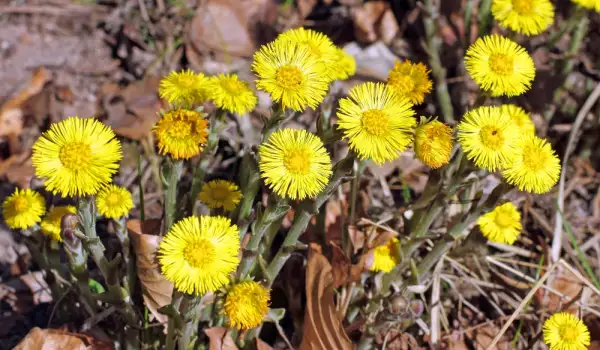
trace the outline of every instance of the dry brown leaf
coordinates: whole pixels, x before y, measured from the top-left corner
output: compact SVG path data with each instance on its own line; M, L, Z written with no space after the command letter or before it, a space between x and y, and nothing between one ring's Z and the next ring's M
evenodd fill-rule
M385 349L394 350L424 350L425 348L419 346L418 343L414 337L408 333L401 333L394 330L390 330L385 333L382 332L377 334L376 339L377 344L383 344L385 338L387 335L386 345Z
M348 349L353 349L353 345L344 330L341 321L338 316L334 300L334 281L331 264L320 252L318 247L311 245L309 251L307 268L306 269L306 308L303 333L303 338L299 350L336 349L341 350Z
M390 44L399 31L399 27L388 2L382 1L372 1L364 3L362 7L358 8L352 8L351 13L355 29L355 34L358 40L362 42L372 43L379 40L383 41L386 44Z
M33 328L27 335L13 350L84 350L89 349L82 340L82 339L75 335L51 329L47 329L43 330L37 327Z
M33 296L33 300L35 305L42 303L48 303L52 302L52 297L48 286L46 282L42 271L36 271L20 276L20 278L29 288Z
M371 251L367 252L360 257L358 264L353 264L340 247L333 243L331 243L333 253L332 256L331 263L334 289L347 283L360 281L362 273L368 271L373 262L373 255Z
M467 350L472 348L465 344L465 337L471 340L476 350L483 350L488 348L492 341L499 332L499 328L492 324L489 324L482 327L467 331L464 335L453 339L449 340L447 350ZM504 334L494 348L498 350L509 350L511 343L510 339L508 335Z
M33 168L29 153L20 153L12 155L3 161L0 161L0 177L6 177L9 182L17 184L21 188L29 188L31 180L34 175L34 168Z
M578 304L574 302L566 309L563 308L574 299L579 299L580 294L584 286L583 282L579 280L579 278L567 269L561 269L557 275L550 277L548 284L550 288L563 294L566 297L562 298L554 293L549 292L544 289L539 289L536 294L537 301L542 307L546 308L552 312L559 310L574 313L578 311Z
M257 338L256 340L256 344L257 350L273 350L273 346L272 348L271 346L260 339Z
M204 330L205 334L209 337L209 350L237 350L238 348L235 343L231 335L227 328L223 327L213 327Z
M136 219L126 221L129 234L132 240L135 253L138 276L143 287L143 298L145 304L157 320L162 323L167 322L168 317L158 312L160 308L171 303L171 299L173 288L172 283L166 280L160 272L156 259L156 254L161 238L158 234L161 228L161 221L157 219L151 219L143 221Z

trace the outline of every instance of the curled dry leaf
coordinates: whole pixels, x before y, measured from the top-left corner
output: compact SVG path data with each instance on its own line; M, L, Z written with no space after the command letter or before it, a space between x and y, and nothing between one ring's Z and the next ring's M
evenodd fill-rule
M85 337L81 337L77 334L73 334L52 329L41 329L35 326L27 335L13 350L49 350L53 349L70 350L85 350L90 348L84 342Z
M306 296L307 300L302 341L299 350L336 349L340 350L349 349L353 349L352 343L343 329L342 323L338 316L334 300L334 279L332 271L332 267L328 260L322 255L318 246L311 245L309 250L308 263L306 269Z
M370 250L361 255L357 264L353 264L340 247L332 243L332 250L333 252L331 262L334 288L348 283L360 281L362 273L368 271L373 262L373 252Z
M223 327L213 327L204 330L205 334L209 337L209 350L238 350L236 344L227 328Z
M364 3L362 7L352 9L351 12L355 29L355 34L358 40L362 42L372 43L376 41L380 40L389 45L396 36L399 30L399 27L388 2L382 1L371 1Z
M563 294L564 298L545 289L541 288L537 291L536 296L537 300L541 307L545 308L552 312L559 310L574 313L578 311L579 305L572 301L580 299L582 291L585 285L577 276L567 269L560 269L556 275L549 277L548 286L554 290Z
M161 221L157 219L151 219L142 221L137 219L127 220L127 228L132 241L136 257L137 273L143 288L143 298L145 304L157 320L162 323L167 322L168 318L167 316L158 312L158 309L171 303L171 299L173 288L172 283L166 280L160 272L156 258L156 254L161 238L158 234L161 227Z

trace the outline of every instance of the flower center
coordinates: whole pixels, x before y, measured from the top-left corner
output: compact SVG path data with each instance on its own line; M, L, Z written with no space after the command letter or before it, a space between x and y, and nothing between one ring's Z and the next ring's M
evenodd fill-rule
M214 261L216 257L216 252L214 244L208 240L203 238L200 238L186 245L183 252L184 258L192 267L201 269L205 269L209 267Z
M276 80L279 85L285 89L290 90L298 90L302 84L303 79L303 75L301 70L294 66L290 65L286 65L279 68L276 73Z
M283 161L285 168L290 172L294 174L302 175L308 173L311 165L309 156L308 152L304 149L300 148L291 150L285 153Z
M500 53L495 53L490 56L489 61L489 66L492 71L496 74L506 76L512 74L514 70L513 58L512 58L507 55Z
M244 91L245 86L244 83L238 80L234 79L223 79L220 84L221 86L228 94L233 95L237 95Z
M26 210L29 206L29 201L25 198L21 197L17 197L14 202L14 207L15 211L20 212L22 212Z
M226 199L229 195L229 191L227 188L221 187L217 187L212 189L212 197L217 201L222 201Z
M508 213L502 212L500 212L495 215L495 220L494 220L497 225L501 227L508 227L513 221Z
M504 138L501 131L496 127L487 125L483 127L480 131L480 139L483 144L489 148L496 150L504 144Z
M176 121L169 127L168 132L169 136L176 139L182 139L190 136L192 132L192 127L190 123L183 121Z
M415 83L414 81L410 76L406 75L399 75L401 76L396 76L390 79L390 80L389 84L392 85L399 94L404 95L409 93L413 91L415 87Z
M544 169L546 163L547 163L548 159L547 155L542 152L539 152L536 147L525 146L523 150L522 160L525 167L531 171L535 172Z
M113 193L108 194L107 198L106 196L106 201L108 205L113 206L120 204L120 203L122 200L121 196L118 194L113 192Z
M59 158L62 164L67 168L75 171L83 169L89 166L92 154L90 146L88 144L81 142L73 142L65 145L60 149L59 154Z
M363 112L361 120L362 126L365 130L368 133L375 136L379 136L383 135L388 132L389 124L388 118L386 114L380 110L376 109L372 109L367 111Z
M512 6L514 10L518 13L522 15L528 15L532 14L533 10L533 2L530 0L513 0L512 2Z
M568 342L574 342L578 337L578 333L577 328L570 325L564 325L559 328L559 333L562 340Z

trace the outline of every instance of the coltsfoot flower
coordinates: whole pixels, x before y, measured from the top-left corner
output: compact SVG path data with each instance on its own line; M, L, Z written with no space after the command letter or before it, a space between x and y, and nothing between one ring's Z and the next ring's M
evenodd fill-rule
M514 204L508 202L496 207L494 210L481 216L478 220L478 224L483 235L488 239L493 242L512 245L515 242L519 235L522 227L520 213Z
M590 334L588 329L582 320L571 314L566 312L560 312L554 314L544 322L543 329L544 342L549 346L549 350L586 350L590 344Z
M600 0L571 0L575 3L583 7L591 10L595 10L595 11L600 13Z
M353 56L348 53L340 48L336 48L336 62L333 66L335 67L333 79L336 80L345 80L354 75L356 71L356 62Z
M66 206L56 206L49 210L48 212L42 220L40 227L41 227L41 231L44 235L49 236L52 240L60 242L62 241L61 232L62 217L68 214L76 214L77 210L74 206L68 205Z
M246 330L257 327L261 324L269 309L270 293L269 289L258 283L253 281L243 281L232 286L227 292L224 304L224 313L229 319L230 326L241 330Z
M548 28L554 21L554 7L550 0L493 0L491 10L494 17L500 24L501 26L525 35L530 36L539 34Z
M201 73L196 73L188 69L178 72L173 71L160 81L159 90L158 89L160 97L166 100L170 103L176 105L190 108L195 104L200 104L208 100L209 94L207 89L208 79Z
M240 80L237 74L229 74L227 75L221 74L215 77L210 77L208 87L210 93L211 99L216 106L227 111L241 115L251 112L255 107L258 100L255 93L246 82Z
M2 202L2 213L5 222L10 229L27 229L40 222L42 216L46 210L44 198L36 191L29 189L15 189L15 191Z
M467 71L472 78L483 90L488 91L494 96L515 96L523 94L530 88L535 76L535 68L533 60L524 48L513 41L507 38L497 35L489 35L478 39L473 45L468 48L465 57L465 63Z
M389 86L381 83L374 84L370 82L355 86L350 90L348 98L342 98L339 102L340 106L337 113L339 129L343 132L344 138L348 139L351 149L356 152L361 159L372 159L377 165L394 159L412 142L412 129L417 121L412 117L415 113L409 100L398 96Z
M560 176L561 167L559 159L550 145L546 140L530 135L531 136L525 137L521 147L519 147L517 155L512 163L502 172L503 176L509 184L517 186L519 190L541 194L550 191L557 182Z
M175 159L188 159L196 155L200 154L207 139L208 134L207 129L208 123L199 112L191 110L181 109L166 112L153 128L153 132L156 137L160 154L165 155L169 155Z
M429 69L422 63L412 63L409 59L403 62L397 61L394 67L389 73L387 82L399 96L408 98L413 104L417 105L423 103L425 95L431 91L432 87L432 82L429 78Z
M242 198L242 195L237 185L229 181L223 180L214 180L203 184L201 191L198 195L198 199L203 203L212 209L222 208L227 211L233 211Z
M259 154L260 158L259 165L261 176L272 190L280 196L295 199L313 198L323 190L328 183L332 172L331 160L321 140L316 136L304 130L285 129L272 133L266 143L259 146Z
M436 120L428 120L423 118L415 131L414 149L416 157L422 162L432 168L438 168L448 163L449 161L453 146L452 128Z
M500 106L502 112L508 114L511 119L520 129L523 135L535 135L535 126L529 114L522 108L516 105L512 104L506 104Z
M398 263L398 258L396 254L396 248L399 240L393 237L387 244L376 247L374 251L374 257L372 266L370 268L371 271L377 272L381 271L386 273L391 271Z
M159 245L158 258L163 274L168 281L172 282L175 288L180 292L197 295L202 295L206 293L215 291L229 283L231 273L235 271L239 263L238 255L240 247L239 232L236 225L232 225L230 219L219 216L215 217L207 216L191 216L183 219L175 224L165 236Z
M467 113L457 127L458 131L458 140L468 158L474 161L476 166L492 171L507 167L518 155L522 138L520 130L507 114L502 113L499 107L490 107L484 106L472 110Z
M32 162L37 176L45 179L44 185L47 190L64 197L75 196L84 196L96 194L101 188L112 181L112 176L117 172L122 154L120 142L116 138L111 128L94 119L84 119L77 117L71 117L60 122L52 124L49 130L42 134L33 146Z
M134 205L131 194L125 187L122 187L111 184L102 189L96 196L96 204L99 214L107 218L116 219L127 216Z

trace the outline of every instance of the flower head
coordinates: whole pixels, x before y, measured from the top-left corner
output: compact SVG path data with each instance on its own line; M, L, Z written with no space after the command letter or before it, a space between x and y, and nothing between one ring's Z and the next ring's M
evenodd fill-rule
M595 10L595 11L600 13L600 0L571 0L575 3L583 7L591 10Z
M334 74L334 80L345 80L354 75L356 71L356 62L354 57L341 48L336 48L336 63L331 67L335 67Z
M227 211L233 211L242 197L242 196L237 185L229 181L223 180L213 180L203 185L201 191L198 196L198 199L212 209L222 208Z
M169 155L175 159L188 159L200 153L203 149L203 145L207 140L207 129L208 123L199 112L183 109L167 111L153 128L153 131L157 139L159 150L162 155Z
M12 195L8 196L2 203L2 214L8 227L12 229L26 229L32 227L41 220L41 216L45 213L45 200L39 193L30 189L22 189L24 190L15 189Z
M316 136L304 130L284 129L272 134L266 143L259 146L259 152L260 160L259 165L261 176L265 182L274 192L283 197L288 197L292 199L301 199L314 197L323 190L329 181L332 171L331 160L321 140Z
M227 111L241 115L251 112L255 107L257 103L257 96L246 82L239 80L238 75L234 74L225 75L221 74L216 77L210 77L208 86L212 100L216 106Z
M522 227L521 222L521 215L517 208L512 203L508 202L496 207L494 210L481 216L478 220L478 224L483 235L492 242L507 244L513 244L519 235Z
M392 238L387 244L376 247L374 251L374 257L372 266L370 268L371 271L377 272L381 271L386 273L391 271L398 263L398 258L396 254L397 245L399 242L397 238Z
M334 80L338 74L337 72L338 68L336 65L338 61L336 49L337 49L329 37L322 33L313 30L300 27L300 28L291 29L284 32L279 35L276 40L282 42L287 41L296 44L309 50L310 55L314 57L324 65L325 69L325 75L328 80Z
M502 112L508 114L512 121L520 128L522 135L535 135L535 126L529 114L525 110L520 107L516 105L510 104L500 106Z
M422 63L412 63L409 59L403 62L397 61L394 67L389 73L387 82L399 96L407 97L414 105L423 103L425 95L431 91L432 87L432 83L428 75L430 70Z
M340 106L337 113L339 128L343 131L344 137L349 140L350 147L356 152L361 159L371 159L379 164L397 158L399 153L405 149L412 141L412 127L417 123L413 117L414 113L409 99L400 97L387 85L380 83L375 84L370 82L355 86L350 90L348 98L342 98L339 102Z
M423 119L415 131L414 149L417 158L425 164L433 168L438 168L448 163L450 158L451 153L453 146L452 129L448 126L436 120L429 120Z
M463 118L458 127L458 140L462 147L468 158L474 161L477 166L492 171L506 167L517 156L521 140L520 129L512 121L508 115L501 112L500 107L479 107L468 112Z
M522 145L518 150L517 156L510 166L502 172L503 176L509 184L517 186L519 190L541 194L547 192L555 185L559 178L561 169L560 162L554 151L546 140L531 135L524 138Z
M493 0L491 10L494 17L499 22L501 26L528 36L539 34L548 28L554 21L554 7L550 0Z
M133 204L131 193L125 187L121 187L111 184L100 190L96 197L96 204L99 214L107 218L113 219L117 219L121 217L127 216L134 205Z
M60 234L61 232L61 225L63 216L70 214L77 214L77 209L73 206L69 205L67 206L56 206L49 210L42 220L41 225L41 231L44 235L49 236L52 240L60 242L62 239Z
M238 229L236 225L232 225L230 219L219 216L215 217L207 216L192 216L175 223L159 245L158 258L163 274L167 280L173 283L175 288L182 293L201 295L211 291L215 291L227 284L231 273L235 271L239 263L238 255L240 246Z
M296 111L302 111L308 107L316 108L323 99L328 88L329 79L326 75L326 68L322 61L315 57L307 47L289 40L276 40L275 42L264 45L255 53L252 67L258 78L256 84L257 88L268 92L273 100L281 103L283 108L290 108Z
M117 171L122 154L120 144L111 128L94 119L84 119L77 117L71 117L60 122L52 124L49 129L37 140L33 146L32 162L37 176L45 179L44 185L47 190L64 197L71 196L83 196L95 194L102 187L111 182L113 174Z
M475 82L485 91L490 91L493 96L498 96L502 95L511 96L521 95L529 89L535 76L535 67L532 59L525 49L510 39L496 35L489 35L478 39L474 44L470 46L466 53L465 58L466 69Z
M549 350L586 350L590 344L590 334L588 329L582 320L571 314L566 312L560 312L554 314L544 322L543 329L544 342L549 346Z
M243 281L232 286L227 292L224 304L224 310L225 314L229 319L230 326L237 329L246 330L257 327L261 324L269 309L270 293L269 289L258 283L253 281Z
M191 107L195 104L199 104L205 102L208 98L208 92L207 88L208 80L202 73L195 73L189 69L178 72L174 71L160 81L159 90L160 97L166 99L169 103L186 107Z

